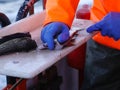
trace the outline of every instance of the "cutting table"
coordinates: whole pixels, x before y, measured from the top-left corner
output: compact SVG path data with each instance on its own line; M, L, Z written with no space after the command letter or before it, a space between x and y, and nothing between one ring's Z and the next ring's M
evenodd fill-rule
M28 52L13 53L11 54L0 56L0 73L1 75L5 75L14 77L27 78L32 78L34 77L48 68L60 60L68 54L73 51L78 47L80 46L89 40L93 35L86 32L86 28L93 24L93 22L89 20L76 19L75 18L71 28L71 32L75 30L77 30L81 29L80 33L79 34L75 40L73 46L67 47L61 50L39 50L38 48L35 50ZM19 32L30 32L32 36L32 38L36 41L38 46L41 45L40 36L39 37L42 28L42 24L44 20L45 12L42 12L28 17L24 19L10 25L6 27L1 29L0 32L0 37L14 33ZM83 29L85 30L82 30Z

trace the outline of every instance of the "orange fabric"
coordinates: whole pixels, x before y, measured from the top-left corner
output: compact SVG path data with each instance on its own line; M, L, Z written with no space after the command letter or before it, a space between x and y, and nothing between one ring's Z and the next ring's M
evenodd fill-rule
M69 26L70 27L74 18L75 13L79 0L47 0L46 7L46 18L44 24L44 25L51 22L58 21L63 22ZM120 5L120 0L94 0L93 6L91 10L91 19L96 22L97 22L102 19L105 15L111 11L120 12L120 8L119 3ZM116 41L113 40L113 38L110 38L106 36L107 37L102 36L100 33L96 35L93 38L95 41L99 43L110 47L115 48L119 50L120 50L120 40Z
M109 47L114 48L120 50L120 46L119 43L120 45L120 40L116 41L112 38L110 38L106 36L104 38L100 33L98 34L92 38L99 43Z
M120 7L119 3L120 5L120 0L94 0L93 6L91 12L91 19L96 22L97 22L102 19L105 15L111 11L118 12L120 12ZM95 41L106 46L120 50L120 40L116 41L112 38L110 38L106 36L105 37L103 36L99 33L100 34L95 35L93 38Z
M69 26L70 27L74 18L76 9L78 4L79 0L47 0L46 7L46 18L44 24L44 25L48 23L56 21L63 22Z

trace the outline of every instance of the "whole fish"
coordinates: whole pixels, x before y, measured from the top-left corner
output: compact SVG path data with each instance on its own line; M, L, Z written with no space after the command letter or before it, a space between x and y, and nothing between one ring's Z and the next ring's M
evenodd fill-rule
M0 43L0 55L11 54L9 53L18 52L27 52L31 50L36 49L37 45L34 39L33 41L30 36L29 37L28 32L25 37L25 34L22 33L20 36L20 32L17 36L16 35L17 34L14 34L11 36L12 35L6 36L5 37L0 39L0 41L3 43ZM15 35L17 37L15 39ZM2 42L3 39L4 42Z

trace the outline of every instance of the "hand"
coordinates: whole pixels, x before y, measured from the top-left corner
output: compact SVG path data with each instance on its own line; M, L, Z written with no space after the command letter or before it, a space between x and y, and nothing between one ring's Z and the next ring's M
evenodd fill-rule
M116 40L120 39L120 13L116 12L111 12L105 16L101 21L91 26L87 29L87 32L91 33L91 32L95 31L100 30L102 35L105 36L107 36L112 37Z
M62 43L66 42L69 38L69 29L67 25L61 22L53 22L48 24L42 29L41 36L41 41L42 39L43 43L47 43L49 49L52 50L53 50L55 46L54 40L55 38L59 41L58 42L62 44Z

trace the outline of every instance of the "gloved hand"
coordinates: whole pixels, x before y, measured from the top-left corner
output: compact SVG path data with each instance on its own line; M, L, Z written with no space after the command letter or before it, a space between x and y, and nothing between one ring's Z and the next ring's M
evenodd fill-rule
M120 39L120 13L116 12L111 12L109 13L99 22L91 26L87 29L87 32L91 33L91 32L95 31L100 30L102 35L105 36L107 36L112 37L116 40Z
M62 43L66 42L69 38L69 29L67 25L61 22L53 22L48 24L42 29L41 36L41 41L42 39L43 43L47 43L49 49L52 50L53 50L55 46L54 40L55 38L59 41L58 42L62 44Z

